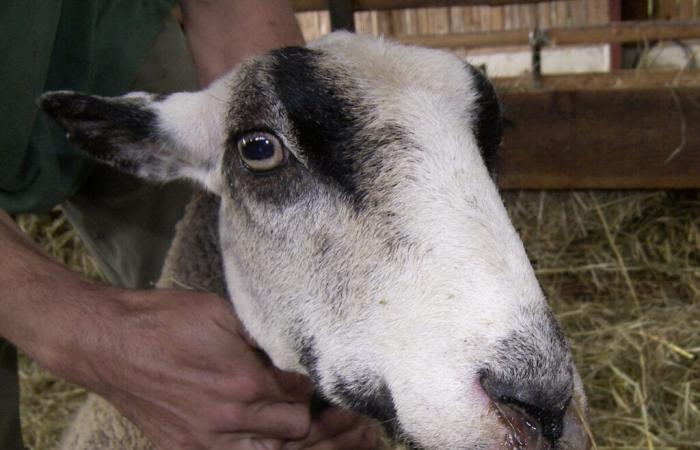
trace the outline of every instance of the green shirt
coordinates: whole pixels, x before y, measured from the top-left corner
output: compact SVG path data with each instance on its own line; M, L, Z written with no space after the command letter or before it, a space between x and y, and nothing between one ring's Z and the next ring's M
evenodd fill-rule
M10 213L43 211L66 199L76 192L92 167L92 162L69 145L62 130L37 109L36 100L40 93L51 90L74 90L102 95L121 95L130 88L139 65L147 54L161 29L163 22L176 0L10 0L4 3L0 18L0 61L4 66L0 71L0 206Z

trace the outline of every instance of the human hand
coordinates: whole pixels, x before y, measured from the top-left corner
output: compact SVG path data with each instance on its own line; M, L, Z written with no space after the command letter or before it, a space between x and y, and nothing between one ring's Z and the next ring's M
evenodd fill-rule
M230 306L214 295L175 290L126 291L106 290L114 294L111 301L93 300L97 305L110 305L92 316L92 326L85 328L79 337L85 363L77 381L106 398L143 431L161 449L293 450L360 449L376 448L376 433L369 422L352 413L333 408L324 411L316 421L310 418L309 401L314 390L306 377L277 370L263 354L246 341L242 325L231 312ZM74 366L66 371L73 375L76 371Z
M125 291L89 283L50 259L20 232L8 216L0 209L0 252L5 256L0 273L0 333L58 376L91 389L110 401L157 445L165 449L299 450L362 449L375 447L376 435L365 420L353 414L331 408L312 421L309 406L312 388L308 378L279 371L244 339L243 327L223 300L210 294L171 290Z

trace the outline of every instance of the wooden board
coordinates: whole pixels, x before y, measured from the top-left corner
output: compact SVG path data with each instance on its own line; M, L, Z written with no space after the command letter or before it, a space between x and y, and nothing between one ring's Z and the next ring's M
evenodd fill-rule
M549 91L555 90L562 91L572 90L576 91L585 90L622 90L641 89L658 90L662 88L686 88L695 87L700 88L700 70L622 70L610 73L595 73L556 75L546 75L541 78L538 86L533 85L532 76L526 75L518 77L496 78L491 80L503 95L507 95L508 92Z
M549 0L352 0L354 11L401 9L454 6L477 5L499 5L512 4L535 3ZM327 0L292 0L292 4L296 12L323 10L327 8Z
M700 188L700 88L664 88L666 89L515 92L502 93L505 115L511 125L506 129L499 167L499 185L505 189L665 189Z
M601 26L572 27L552 28L545 31L550 45L571 45L640 42L660 40L700 38L700 21L671 22L659 21L641 21L637 22L619 22ZM502 46L528 45L530 29L525 28L498 32L482 33L457 33L442 35L422 35L397 37L396 39L407 44L418 45L441 48L464 48Z
M452 1L424 2L424 4L453 5L430 8L381 10L357 10L354 14L356 30L359 33L391 36L448 34L455 33L496 32L506 30L525 29L524 33L520 34L519 43L529 30L534 27L555 28L581 26L608 22L607 0L570 0L565 2L549 3L528 3L517 5L475 5L469 6L460 1ZM306 17L312 15L329 16L327 11L297 12L305 37L315 37L321 34L319 30L305 28L317 23L325 23L325 20L311 20ZM604 3L606 8L596 7Z

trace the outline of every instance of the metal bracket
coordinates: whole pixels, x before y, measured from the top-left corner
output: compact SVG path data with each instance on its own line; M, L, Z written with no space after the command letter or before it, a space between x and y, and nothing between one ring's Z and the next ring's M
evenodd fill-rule
M529 33L529 39L531 50L532 59L531 60L531 71L533 80L533 84L538 88L541 84L542 75L541 70L541 51L542 47L548 45L550 41L548 31L545 29L536 28Z

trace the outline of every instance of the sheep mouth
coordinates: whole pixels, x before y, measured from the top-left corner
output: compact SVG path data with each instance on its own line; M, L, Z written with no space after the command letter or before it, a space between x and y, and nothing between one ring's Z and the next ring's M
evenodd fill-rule
M516 411L512 408L506 405L499 405L491 400L490 407L506 430L505 436L501 447L508 450L551 450L555 447L542 435L541 428L537 421L526 413L520 411Z
M507 406L490 401L489 408L495 415L505 431L500 447L509 450L588 450L592 447L593 437L589 428L581 400L578 396L575 396L567 409L563 424L563 436L554 442L543 436L541 427L536 419L524 412Z

